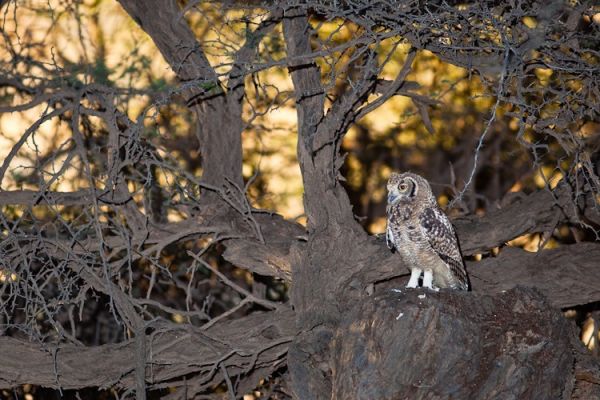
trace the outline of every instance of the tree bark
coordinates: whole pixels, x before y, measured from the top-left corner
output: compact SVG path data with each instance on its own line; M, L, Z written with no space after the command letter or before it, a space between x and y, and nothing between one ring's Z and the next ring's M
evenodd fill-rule
M181 82L188 104L198 116L198 128L203 172L202 181L209 187L219 188L228 184L227 180L243 188L242 169L242 154L241 135L243 128L241 101L244 93L243 81L230 90L226 91L216 73L203 52L202 43L198 42L188 25L180 8L175 0L151 0L147 1L119 0L120 4L152 39ZM207 196L213 200L215 196Z
M224 380L219 369L221 365L227 368L232 377L259 369L263 375L268 375L285 364L285 357L288 345L294 334L293 322L294 314L289 308L283 307L279 310L266 313L256 313L248 317L219 324L206 330L188 329L183 326L159 325L151 327L153 332L146 335L146 381L157 387L184 388L190 395L213 387ZM60 344L46 346L9 337L0 337L0 348L4 360L0 365L0 388L12 388L26 383L50 388L75 389L90 387L107 387L128 388L135 384L136 343L134 339L117 344L89 347ZM254 388L258 383L258 379L252 383Z
M570 344L571 326L545 300L541 294L530 289L518 288L499 295L491 295L450 291L435 293L407 289L399 293L387 292L352 307L344 315L344 320L336 330L332 347L332 399L492 399L562 399L570 397L569 388L574 378L574 358Z

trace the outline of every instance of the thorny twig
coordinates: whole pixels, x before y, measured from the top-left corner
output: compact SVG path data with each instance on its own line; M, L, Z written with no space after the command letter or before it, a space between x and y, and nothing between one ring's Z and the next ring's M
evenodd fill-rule
M492 108L491 116L488 120L484 129L478 140L474 153L473 164L470 174L462 189L458 193L454 199L449 203L448 208L452 208L457 202L462 201L464 195L469 188L476 173L478 165L478 162L483 143L492 125L496 118L496 114L502 100L505 82L511 50L507 45L505 51L504 60L501 74L499 79L496 96L496 101Z

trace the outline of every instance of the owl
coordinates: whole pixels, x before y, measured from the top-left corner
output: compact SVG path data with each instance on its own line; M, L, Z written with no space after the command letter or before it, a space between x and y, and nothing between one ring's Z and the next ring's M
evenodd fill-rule
M411 272L411 276L406 288L416 288L423 272L423 286L432 290L447 288L469 290L469 283L465 268L454 229L448 218L439 207L433 194L430 186L426 179L413 173L392 174L387 183L388 192L386 242L392 251L397 250L404 262Z

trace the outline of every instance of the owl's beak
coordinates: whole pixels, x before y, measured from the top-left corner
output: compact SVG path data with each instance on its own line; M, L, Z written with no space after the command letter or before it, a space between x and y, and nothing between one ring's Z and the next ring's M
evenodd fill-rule
M390 193L389 191L387 200L389 204L395 203L394 202L398 197L398 195L391 192Z

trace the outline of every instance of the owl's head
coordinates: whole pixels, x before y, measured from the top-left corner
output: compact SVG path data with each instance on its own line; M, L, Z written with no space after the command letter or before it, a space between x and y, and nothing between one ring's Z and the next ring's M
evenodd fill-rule
M392 173L387 183L388 197L388 204L393 205L401 202L406 203L415 201L424 202L431 204L436 201L429 184L425 178L413 173L407 172L405 173Z

